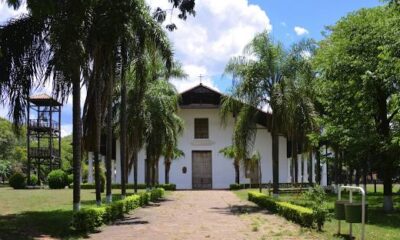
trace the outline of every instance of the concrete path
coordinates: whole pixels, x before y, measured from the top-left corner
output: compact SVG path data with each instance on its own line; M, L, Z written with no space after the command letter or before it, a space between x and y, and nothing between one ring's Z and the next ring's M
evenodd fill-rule
M313 234L282 218L262 210L252 203L245 201L241 201L233 192L227 191L178 191L170 194L165 200L158 203L135 211L124 219L111 226L106 226L100 232L90 236L91 239L108 239L167 240L177 240L218 239L236 240L263 239L317 239Z

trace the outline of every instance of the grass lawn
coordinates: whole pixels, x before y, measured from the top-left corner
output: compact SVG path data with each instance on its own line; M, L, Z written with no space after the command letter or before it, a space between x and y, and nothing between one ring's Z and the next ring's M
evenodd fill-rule
M377 193L373 193L373 185L369 185L367 188L368 191L367 196L367 201L369 205L368 216L369 214L369 220L367 225L366 223L366 239L372 239L376 240L380 239L389 240L396 240L400 239L400 194L397 193L400 187L399 185L394 185L394 192L396 193L393 197L395 212L391 214L385 214L382 209L383 191L383 186L378 186ZM322 239L348 239L349 224L342 220L342 229L341 233L346 235L336 237L338 222L333 219L325 223L324 231L320 233ZM310 204L303 199L301 194L282 194L278 197L283 201L288 201L300 205L306 206ZM361 231L361 224L353 224L353 236L359 239ZM329 194L328 197L330 211L333 212L334 202L337 198L337 194ZM247 199L247 191L258 191L257 189L234 191L242 199ZM356 201L361 199L359 194L355 194L354 200ZM348 199L348 194L342 194L342 199ZM264 192L268 195L267 191Z
M83 237L77 233L74 233L70 228L70 223L72 216L72 189L50 190L51 189L17 190L4 186L0 188L0 240L11 239L30 239L45 238L77 239ZM95 205L95 194L94 190L81 190L81 195L82 207ZM119 198L120 190L113 190L115 201ZM130 188L128 194L134 192ZM104 194L101 198L105 199Z

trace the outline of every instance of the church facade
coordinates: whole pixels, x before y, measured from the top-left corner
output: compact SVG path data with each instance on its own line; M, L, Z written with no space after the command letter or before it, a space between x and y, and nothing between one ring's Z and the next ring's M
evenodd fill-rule
M220 103L223 95L219 92L201 84L182 93L178 115L184 120L184 130L179 139L178 148L184 152L184 156L172 162L169 175L170 183L176 184L177 189L228 189L230 184L235 183L235 171L232 159L225 158L220 150L232 144L234 121L233 115L222 125L220 114ZM261 179L262 183L272 183L272 141L271 134L267 127L268 113L260 111L255 141L253 149L260 154ZM288 157L287 139L283 136L279 136L279 183L286 183L291 182L290 165L291 161ZM299 155L298 182L308 182L308 173L311 169L307 166L309 153L303 156ZM258 183L260 175L241 166L240 171L240 183ZM113 163L114 173L113 179L115 183L120 183L121 178L120 161L120 147L118 139L116 143L115 159ZM144 149L139 152L138 161L138 183L144 183L146 178L145 163L146 155ZM158 183L165 183L165 169L163 156L161 156L158 167ZM93 162L93 154L89 153L89 171L88 182L93 182L93 172L91 171ZM322 164L322 185L327 185L326 165ZM133 168L128 175L128 182L133 184ZM315 155L312 160L312 171L315 172ZM314 182L316 174L312 174Z

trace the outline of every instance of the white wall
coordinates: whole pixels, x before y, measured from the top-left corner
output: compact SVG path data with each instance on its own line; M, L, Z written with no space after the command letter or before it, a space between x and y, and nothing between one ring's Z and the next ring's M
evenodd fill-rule
M184 131L178 142L178 148L184 152L185 156L172 162L170 173L170 182L176 184L178 189L192 189L192 151L212 151L212 185L214 189L228 188L230 184L235 183L235 173L233 164L233 160L225 158L219 151L223 148L232 144L232 137L234 122L233 116L228 119L226 126L222 126L219 111L219 109L181 109L178 113L185 123ZM272 141L271 134L264 127L259 125L253 150L259 152L261 156L262 180L265 183L272 181ZM286 154L287 143L285 137L279 137L279 156L280 160L279 169L279 178L280 182L287 182L288 176L287 168L288 168ZM194 118L209 118L209 139L194 139ZM138 182L142 184L145 180L145 150L140 150L138 158ZM159 182L164 184L164 171L165 167L163 158L160 158L159 169ZM119 143L117 141L117 157L116 155L117 182L120 182ZM246 179L243 166L240 172L240 179L241 183L247 183L250 181ZM133 171L131 171L129 178L129 182L133 182ZM185 175L182 171L183 166L188 169Z

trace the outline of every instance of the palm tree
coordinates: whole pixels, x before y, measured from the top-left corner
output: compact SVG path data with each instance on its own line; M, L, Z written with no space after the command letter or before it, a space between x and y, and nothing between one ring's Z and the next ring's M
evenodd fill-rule
M150 42L146 42L145 47L141 47L142 51L137 53L138 56L144 56L139 58L135 65L131 67L131 69L127 76L128 86L128 101L127 112L129 121L127 134L128 132L129 160L128 169L132 169L133 165L134 185L134 189L137 193L137 159L139 150L144 146L145 140L146 127L145 122L146 122L144 108L144 103L145 95L149 85L150 84L156 81L163 80L167 80L172 77L177 78L185 78L186 74L182 71L181 64L175 61L170 69L167 67L166 63L167 58L160 53ZM170 142L175 144L176 140Z
M164 80L159 80L149 85L149 88L147 92L144 105L146 122L145 133L146 152L148 171L147 185L151 185L154 186L157 180L157 169L159 158L163 154L164 146L171 144L170 142L175 140L182 129L183 124L183 120L177 115L179 98L175 89L171 84Z
M238 148L239 154L245 149L245 145L252 145L255 135L255 121L257 114L256 109L260 109L267 104L274 114L268 117L269 128L272 138L273 179L273 190L274 194L278 194L279 173L279 136L278 134L281 130L282 124L281 117L276 113L277 107L273 98L273 90L276 84L282 81L284 77L283 72L283 68L285 63L286 53L280 44L274 44L266 31L256 35L252 41L247 45L244 51L245 56L235 57L230 60L225 69L225 73L230 74L237 83L233 90L232 97L241 101L245 104L239 112L235 130L235 139L242 147Z
M300 89L298 85L301 79L311 80L312 73L307 56L311 54L314 46L312 41L305 41L293 46L288 52L278 43L274 43L269 36L267 32L262 32L256 36L246 47L243 56L232 58L226 67L225 72L232 75L236 83L230 97L231 101L240 100L245 104L239 110L235 126L235 145L238 149L238 153L245 157L251 149L255 136L255 121L257 118L257 109L261 109L266 106L272 111L273 115L267 115L268 128L271 133L272 141L273 183L273 193L278 195L279 171L279 134L286 134L293 140L293 156L297 158L297 146L296 141L303 140L308 131L311 117L309 109L309 102L300 102L305 100L304 95L299 95ZM307 125L304 132L298 130ZM303 112L307 109L307 113Z
M225 158L233 159L233 163L235 171L235 182L236 184L240 184L240 159L236 156L238 155L237 152L236 148L232 145L230 146L228 146L220 150L219 152L223 154Z
M73 102L73 158L74 176L73 207L75 211L80 209L80 176L81 142L80 96L81 70L85 68L85 51L81 46L86 33L85 28L86 14L90 6L88 2L74 1L66 1L56 5L49 5L28 3L28 13L17 20L12 20L6 25L1 27L0 40L1 83L0 90L11 97L9 101L14 122L17 127L22 123L26 102L33 87L43 84L52 76L54 95L64 101L68 95L72 86ZM22 1L7 1L8 4L16 9L20 7Z
M176 143L172 143L175 141L170 141L165 145L164 154L163 152L164 157L165 171L165 184L169 184L169 174L171 165L173 160L178 159L185 156L184 152L176 147Z

